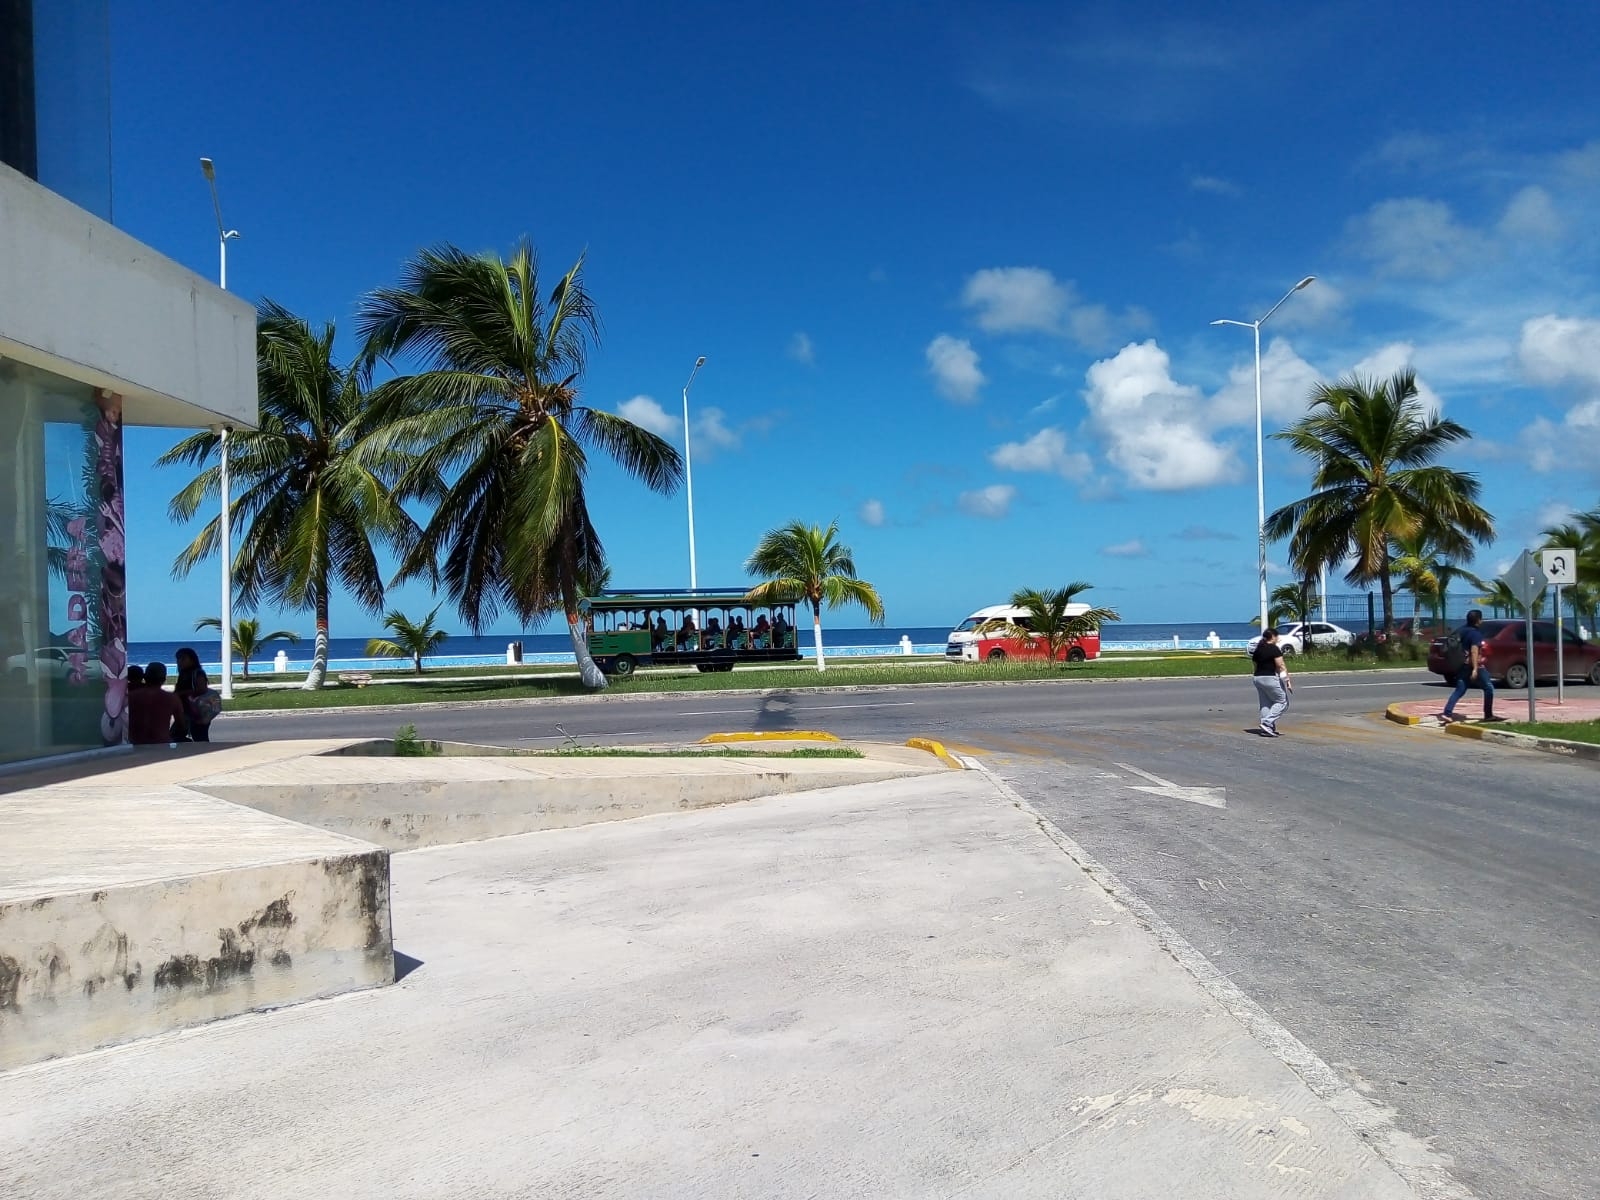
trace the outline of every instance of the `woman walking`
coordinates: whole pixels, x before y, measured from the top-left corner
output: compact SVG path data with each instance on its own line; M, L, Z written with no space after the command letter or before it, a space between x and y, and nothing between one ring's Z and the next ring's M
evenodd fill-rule
M1278 631L1269 627L1260 639L1252 653L1254 682L1260 710L1260 734L1265 737L1278 737L1277 721L1288 705L1292 684L1285 660L1278 642Z

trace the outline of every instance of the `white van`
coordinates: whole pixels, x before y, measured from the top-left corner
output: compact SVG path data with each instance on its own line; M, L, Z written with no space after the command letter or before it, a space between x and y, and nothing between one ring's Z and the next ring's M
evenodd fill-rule
M978 642L980 638L976 631L980 625L993 620L1003 620L1027 629L1030 624L1028 609L1008 605L994 605L977 610L954 628L948 636L945 655L948 660L972 662L980 661ZM1066 605L1066 615L1075 616L1090 611L1090 605L1076 603ZM1096 637L1096 652L1098 652L1098 638Z

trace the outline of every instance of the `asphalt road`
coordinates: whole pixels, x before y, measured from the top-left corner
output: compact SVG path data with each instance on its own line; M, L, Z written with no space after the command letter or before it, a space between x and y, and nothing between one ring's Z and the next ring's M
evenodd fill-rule
M827 729L846 737L894 739L926 734L980 756L1143 898L1241 988L1358 1087L1396 1111L1399 1126L1454 1159L1456 1176L1484 1200L1600 1196L1600 783L1600 767L1386 724L1376 716L1389 701L1445 694L1419 671L1301 676L1280 740L1257 737L1252 692L1244 679L906 689L755 696L703 693L637 700L574 700L477 709L230 716L215 729L231 738L385 735L413 720L423 736L527 746L556 744L565 732L584 742L677 741L721 729Z

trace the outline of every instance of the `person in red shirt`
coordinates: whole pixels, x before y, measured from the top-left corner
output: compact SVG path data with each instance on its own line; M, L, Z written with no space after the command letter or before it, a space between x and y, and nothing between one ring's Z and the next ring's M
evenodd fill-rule
M128 691L129 723L129 739L135 746L168 743L187 734L188 722L181 699L164 688L167 672L165 664L152 661L144 671L144 684Z

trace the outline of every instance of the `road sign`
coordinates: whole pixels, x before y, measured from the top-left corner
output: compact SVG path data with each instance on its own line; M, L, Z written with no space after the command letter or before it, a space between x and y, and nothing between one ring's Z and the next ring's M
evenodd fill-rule
M1524 550L1517 560L1500 578L1510 589L1512 593L1525 608L1530 608L1545 588L1547 579L1544 569L1532 552Z
M1550 585L1560 587L1573 586L1577 584L1576 565L1576 551L1565 548L1551 548L1541 552L1541 562L1547 581Z

